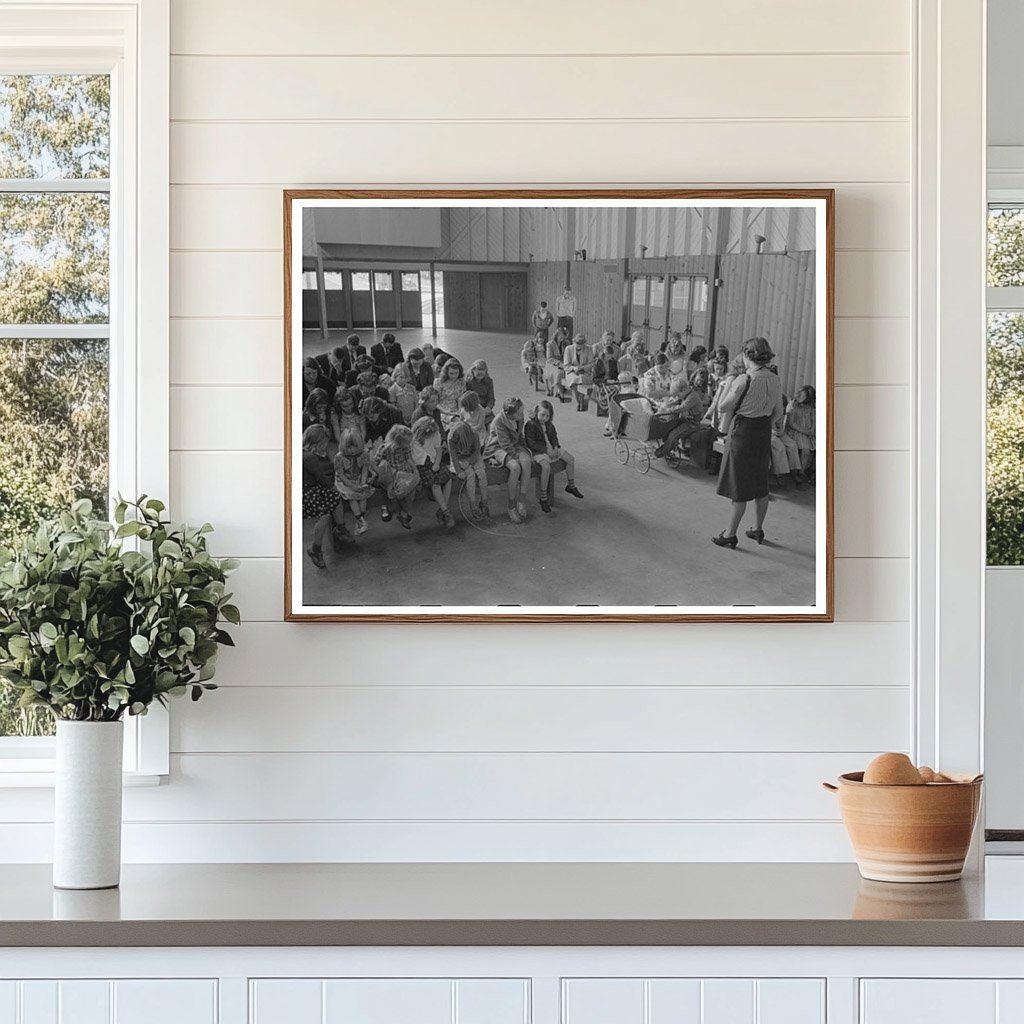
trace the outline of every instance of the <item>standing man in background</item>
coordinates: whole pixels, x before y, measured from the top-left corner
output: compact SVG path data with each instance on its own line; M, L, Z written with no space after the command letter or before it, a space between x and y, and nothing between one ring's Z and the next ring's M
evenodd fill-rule
M532 323L535 334L542 334L544 343L547 343L549 336L549 330L554 321L554 317L548 308L546 301L541 301L538 308L532 313Z
M556 306L557 326L565 329L569 338L574 337L574 320L576 309L576 299L567 285L562 293L556 300Z

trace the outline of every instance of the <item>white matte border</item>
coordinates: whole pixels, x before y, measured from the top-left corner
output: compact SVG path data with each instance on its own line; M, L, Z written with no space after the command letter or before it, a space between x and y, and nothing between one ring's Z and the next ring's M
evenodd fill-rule
M466 198L453 197L319 198L291 198L291 340L289 382L294 392L302 378L302 305L294 298L301 295L303 250L302 241L303 211L308 208L341 207L373 208L380 207L621 207L740 208L744 207L811 208L815 210L816 357L815 362L816 414L816 449L832 459L827 447L827 429L832 413L828 381L828 354L827 201L823 198L774 197L768 194L751 198L711 197L670 199L601 197L533 198L506 197ZM301 505L301 432L289 428L292 473L287 501L292 510L290 535L287 539L291 569L290 618L413 616L443 620L453 616L493 617L499 620L510 615L560 617L578 612L593 620L639 615L728 616L737 620L827 615L827 491L831 465L818 475L820 483L815 489L815 603L809 606L753 605L534 606L530 605L479 606L435 605L305 605L301 596L304 568ZM292 410L302 407L292 399Z

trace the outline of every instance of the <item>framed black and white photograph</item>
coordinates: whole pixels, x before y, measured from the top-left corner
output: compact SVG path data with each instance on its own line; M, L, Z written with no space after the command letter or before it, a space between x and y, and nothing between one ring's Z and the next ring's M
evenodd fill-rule
M286 616L292 620L379 621L519 621L832 620L833 191L815 190L286 191L284 196L286 397Z

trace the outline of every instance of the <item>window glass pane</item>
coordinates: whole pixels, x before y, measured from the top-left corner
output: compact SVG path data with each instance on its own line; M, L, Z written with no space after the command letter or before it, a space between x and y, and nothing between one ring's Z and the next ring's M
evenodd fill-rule
M994 287L1019 286L1024 285L1024 207L990 207L988 219L988 285Z
M0 224L4 225L0 241L0 323L23 324L56 324L105 323L108 319L109 283L109 196L101 193L0 193Z
M353 291L370 291L370 277L369 272L352 272L351 276L352 288Z
M0 544L6 545L33 528L38 517L52 517L78 497L90 498L99 517L107 516L108 460L108 344L106 340L0 339L0 491ZM18 710L16 693L0 684L0 736L49 735L52 731L50 716Z
M393 283L392 273L388 272L374 272L374 287L376 291L391 291Z
M673 309L682 311L688 309L689 305L689 294L691 286L691 278L685 277L673 278L671 293L671 305Z
M302 271L302 286L303 290L316 290L317 288L316 271Z
M402 290L413 292L420 290L420 276L419 272L402 272L401 277L401 282Z
M344 280L342 271L325 271L324 276L325 290L331 290L342 291L344 288Z
M703 312L707 310L708 288L708 283L706 278L699 278L694 280L693 307L696 312Z
M40 178L50 180L66 178L106 178L110 176L110 81L108 76L74 75L0 75L0 178Z
M1024 314L990 313L988 319L988 378L987 497L987 555L989 565L1024 565Z

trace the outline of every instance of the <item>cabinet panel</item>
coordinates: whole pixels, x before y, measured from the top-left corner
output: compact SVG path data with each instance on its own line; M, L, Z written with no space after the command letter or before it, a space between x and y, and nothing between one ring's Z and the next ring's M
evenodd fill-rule
M325 981L323 1024L452 1024L452 984L446 980L347 979Z
M563 1019L566 1024L825 1024L825 985L822 979L656 979L568 979L563 982Z
M323 983L319 980L291 979L260 979L250 982L250 1024L322 1024L323 1000Z
M755 1024L754 982L749 980L717 979L704 981L702 985L702 1016L700 1024Z
M0 1024L17 1024L16 1020L18 992L17 983L12 981L0 981Z
M211 979L185 980L124 980L91 979L87 980L0 982L0 1024L217 1024L217 982Z
M911 980L870 980L862 982L861 1024L999 1024L996 1008L997 983L990 980L975 980L915 979ZM1011 1024L1008 1019L1001 1024Z
M528 1019L530 987L529 982L520 979L500 980L473 980L459 980L456 984L456 1014L454 1019L460 1024L524 1024Z
M826 1019L825 1004L826 987L824 980L808 979L767 979L756 982L757 1024L824 1024Z
M250 981L250 1024L450 1024L454 1019L460 1024L521 1024L528 1019L529 983L526 979L413 979L384 978L378 979L255 979Z
M563 1024L644 1024L645 987L643 979L568 979L563 982Z
M217 1024L217 982L207 979L183 980L148 980L122 980L115 983L113 1024Z
M16 1024L58 1024L58 984L54 981L26 981L21 984L20 1016Z
M107 1024L111 1021L112 983L105 980L67 980L58 983L59 1024Z
M648 1002L649 1010L649 1024L701 1024L702 982L697 979L656 979L649 984Z

